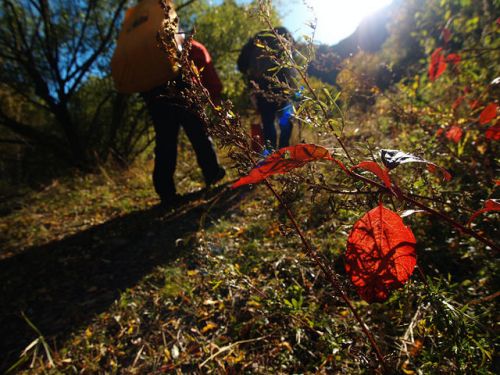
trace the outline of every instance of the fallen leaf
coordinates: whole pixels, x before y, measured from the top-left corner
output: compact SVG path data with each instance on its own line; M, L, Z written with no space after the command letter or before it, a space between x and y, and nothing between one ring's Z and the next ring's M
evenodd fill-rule
M90 327L88 327L85 331L85 335L87 338L91 338L93 334L93 333Z
M205 333L218 327L218 325L212 322L208 322L201 330L201 333Z
M416 339L414 343L412 345L410 350L408 354L412 357L415 357L419 355L423 347L423 340L419 339Z
M171 352L171 356L173 359L177 359L179 357L180 351L179 353L179 348L174 344L171 351L169 352Z
M292 346L286 341L280 343L280 347L283 347L291 353L293 352Z
M410 277L416 264L415 238L411 230L403 222L400 216L380 205L367 213L359 220L355 224L348 238L346 255L346 271L362 299L370 303L375 302L383 302L388 298L390 291L401 287Z

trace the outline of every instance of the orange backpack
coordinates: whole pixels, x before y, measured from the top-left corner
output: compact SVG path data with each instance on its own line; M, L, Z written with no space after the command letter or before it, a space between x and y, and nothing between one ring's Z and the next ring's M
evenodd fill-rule
M165 16L159 0L142 0L138 5L127 10L111 62L111 71L117 92L127 93L145 92L175 78L178 74L179 68L177 45L177 41L173 41L171 50L167 53L161 49L157 40L157 34L162 26ZM178 19L171 0L167 0L171 8L167 22L171 22L173 29L177 30Z

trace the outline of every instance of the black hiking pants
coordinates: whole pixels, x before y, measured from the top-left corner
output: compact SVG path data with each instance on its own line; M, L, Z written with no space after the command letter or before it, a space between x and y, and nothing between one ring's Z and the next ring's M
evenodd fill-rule
M263 133L266 147L270 147L275 150L277 146L277 134L275 126L276 117L281 117L285 108L289 103L285 101L280 102L270 101L258 94L257 99L257 107L260 114L263 126ZM289 146L290 139L292 131L292 124L289 119L285 124L280 124L280 128L279 147L281 148Z
M215 179L221 168L218 162L211 140L204 129L202 120L191 110L185 107L181 99L174 99L164 95L158 90L154 90L143 95L153 122L156 136L155 157L153 176L153 183L156 191L162 201L167 201L174 198L176 193L174 178L175 168L176 168L178 135L181 125L184 130L194 149L198 164L202 171L206 184Z

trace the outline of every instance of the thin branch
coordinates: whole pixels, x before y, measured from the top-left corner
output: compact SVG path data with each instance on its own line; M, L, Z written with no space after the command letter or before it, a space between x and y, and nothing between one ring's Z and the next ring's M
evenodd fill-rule
M321 258L312 247L306 239L302 231L296 221L294 215L282 198L276 191L268 180L266 178L265 183L268 188L273 194L285 211L301 241L303 244L307 254L311 257L323 272L338 295L347 305L353 315L360 325L362 330L373 348L377 357L384 369L388 369L385 359L373 335L370 330L356 310L349 298L343 289L340 281L335 273Z
M374 195L379 193L380 191L357 191L344 190L334 189L324 185L321 185L305 182L305 186L306 185L315 189L318 189L330 192L334 194L349 195Z
M260 337L253 339L241 340L227 345L221 348L219 348L217 352L213 354L198 366L200 368L204 367L207 363L226 351L230 351L231 350L239 345L258 341L268 338L270 336L262 336L264 337Z
M73 83L65 95L67 99L72 96L80 84L85 75L88 73L88 70L93 64L98 57L103 52L110 42L112 36L115 29L115 25L127 1L128 0L120 0L118 7L117 7L111 20L107 31L105 35L101 40L100 46L95 50L89 58L85 60L83 64L74 72L76 77Z
M84 37L88 24L90 17L91 12L95 4L95 1L89 1L86 11L81 28L80 34L77 41L74 46L72 56L66 70L65 76L66 80L69 80L70 73L73 67L77 62L78 52L82 46Z
M186 7L197 1L198 0L190 0L186 1L186 2L182 4L177 7L176 6L176 10L177 12Z
M418 207L427 212L442 219L457 229L462 233L465 233L477 239L493 249L493 250L500 251L500 247L479 233L466 227L448 216L417 201L411 197L403 193L397 194L380 183L358 174L353 172L348 172L350 176L358 180L362 181L371 185L377 187L382 191L389 194L394 196L399 199L406 201L417 207Z

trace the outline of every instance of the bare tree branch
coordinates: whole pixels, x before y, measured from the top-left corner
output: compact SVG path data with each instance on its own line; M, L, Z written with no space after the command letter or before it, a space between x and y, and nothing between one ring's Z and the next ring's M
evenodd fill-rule
M73 84L71 86L65 96L68 98L72 96L76 89L79 85L83 78L87 73L89 69L98 57L105 49L109 43L113 34L117 21L127 1L128 0L120 0L120 3L115 11L111 21L109 24L108 30L100 45L85 62L81 65L78 73Z
M179 11L184 8L188 6L197 1L198 0L189 0L184 3L176 7L176 11Z

